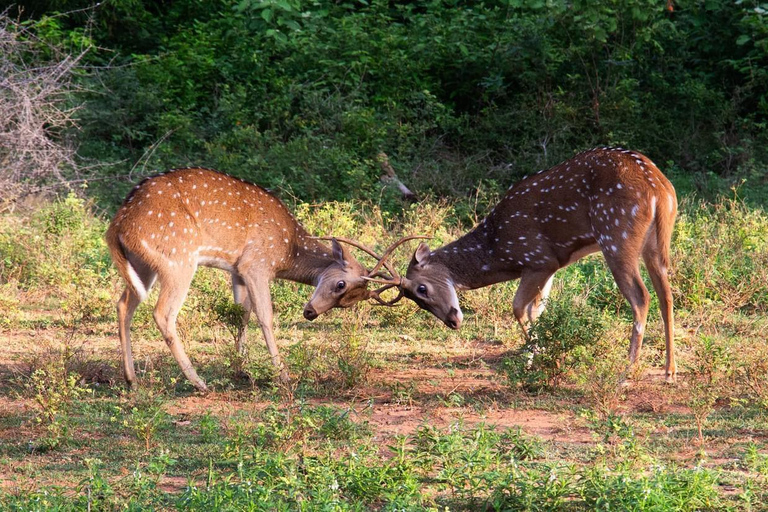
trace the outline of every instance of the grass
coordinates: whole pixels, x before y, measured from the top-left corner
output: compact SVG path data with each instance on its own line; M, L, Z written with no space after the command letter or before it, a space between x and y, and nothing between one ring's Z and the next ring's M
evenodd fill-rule
M226 275L210 269L199 272L179 321L181 334L200 374L213 390L200 396L184 378L154 327L149 304L139 307L132 327L140 389L128 394L121 383L114 303L122 287L110 265L101 237L105 224L74 196L31 213L0 216L0 494L0 509L7 510L327 510L765 510L768 496L768 393L765 333L768 323L768 216L733 199L710 204L683 200L672 251L678 352L682 373L676 386L663 384L664 341L656 302L652 306L640 368L631 387L619 387L616 378L627 352L631 315L600 258L591 257L558 273L550 307L538 329L537 346L561 349L538 362L538 372L525 373L518 363L526 344L510 313L516 282L462 294L466 323L460 332L450 331L408 302L395 309L363 304L352 310L335 311L310 324L300 314L310 288L288 282L273 285L277 339L295 381L277 387L258 326L250 325L248 351L241 361L235 353ZM355 237L373 246L401 233L436 233L435 246L460 234L451 205L418 204L401 219L384 218L372 205L331 204L319 209L300 207L297 212L313 232Z

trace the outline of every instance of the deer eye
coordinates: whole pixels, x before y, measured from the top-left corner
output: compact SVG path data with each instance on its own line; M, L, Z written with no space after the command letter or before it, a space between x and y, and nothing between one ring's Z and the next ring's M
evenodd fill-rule
M426 285L422 284L417 287L417 292L425 296L427 295L427 289Z
M342 280L337 283L336 288L337 291L340 291L346 288L346 282Z

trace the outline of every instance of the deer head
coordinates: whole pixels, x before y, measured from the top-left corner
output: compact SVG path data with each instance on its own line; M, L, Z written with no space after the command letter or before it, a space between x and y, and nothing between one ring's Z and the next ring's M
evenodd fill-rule
M348 249L340 244L334 237L332 243L332 253L334 262L325 269L319 276L315 291L304 307L303 314L306 319L311 321L331 309L336 307L347 308L371 297L372 291L367 289L368 281L363 278L369 276L368 270L362 265L349 253Z
M421 308L430 312L451 329L459 329L463 319L454 283L447 268L438 261L431 257L431 252L426 243L421 243L413 255L405 276L399 284L404 296L412 300Z

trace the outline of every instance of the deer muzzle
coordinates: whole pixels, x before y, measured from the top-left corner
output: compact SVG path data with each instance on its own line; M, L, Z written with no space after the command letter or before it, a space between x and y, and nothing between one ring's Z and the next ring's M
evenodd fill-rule
M462 317L461 313L457 309L452 307L444 320L444 324L448 327L457 331L460 327L462 322Z
M319 315L314 308L314 307L309 304L307 304L304 309L303 311L303 315L307 320L312 321L318 317Z

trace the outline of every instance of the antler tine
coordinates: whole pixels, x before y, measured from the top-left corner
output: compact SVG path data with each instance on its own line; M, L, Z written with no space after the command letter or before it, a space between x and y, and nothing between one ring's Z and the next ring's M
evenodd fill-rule
M383 265L389 270L393 277L397 278L401 277L396 272L392 272L386 260L397 247L406 242L415 239L430 239L430 236L420 235L413 235L402 238L395 242L387 248L377 264L374 267L368 275L374 275L379 269Z
M398 294L395 298L389 301L383 300L380 296L381 293L393 287L398 285L391 283L370 292L370 297L374 299L378 302L378 305L393 307L398 301L402 299L403 295L402 289L399 289Z
M363 276L362 279L372 282L388 285L396 286L400 286L402 279L400 276L395 277L391 279L385 279L377 278L373 277Z
M382 257L378 256L374 251L363 244L354 240L342 237L311 237L315 239L330 241L335 238L337 241L346 243L365 252L376 259L380 262ZM393 277L398 276L397 272L388 263L384 265ZM369 276L374 274L379 269L381 265L377 263L375 270L369 273Z

